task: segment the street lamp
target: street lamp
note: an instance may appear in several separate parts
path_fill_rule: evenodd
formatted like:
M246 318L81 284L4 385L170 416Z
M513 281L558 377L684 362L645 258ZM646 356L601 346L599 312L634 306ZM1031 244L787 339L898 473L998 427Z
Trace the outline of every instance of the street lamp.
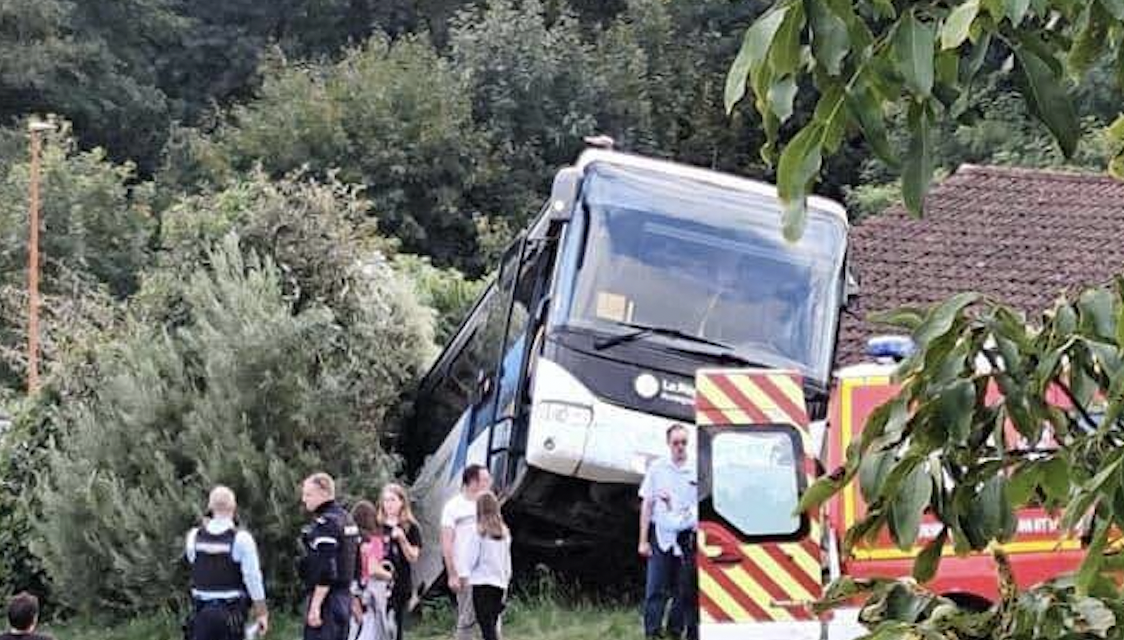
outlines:
M30 138L29 215L29 254L28 277L29 302L28 333L28 393L33 394L39 387L39 231L40 226L39 217L40 196L39 191L40 167L41 135L57 128L53 123L33 120L28 125Z

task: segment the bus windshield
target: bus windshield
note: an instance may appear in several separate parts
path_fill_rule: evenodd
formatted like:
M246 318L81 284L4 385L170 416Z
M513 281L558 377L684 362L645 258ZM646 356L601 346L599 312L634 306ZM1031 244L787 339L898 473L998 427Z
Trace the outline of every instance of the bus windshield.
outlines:
M839 216L809 209L808 225L801 240L792 245L781 237L779 202L774 197L661 173L654 173L603 163L592 164L583 187L584 245L565 305L566 324L622 336L640 326L666 328L670 332L650 332L637 339L666 340L668 335L685 334L728 346L743 359L774 367L793 368L823 384L828 378L841 295L847 224Z

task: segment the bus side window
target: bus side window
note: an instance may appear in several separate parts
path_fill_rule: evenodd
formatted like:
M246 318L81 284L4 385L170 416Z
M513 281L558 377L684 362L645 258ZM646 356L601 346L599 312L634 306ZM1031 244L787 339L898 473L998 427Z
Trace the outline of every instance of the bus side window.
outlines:
M503 354L497 381L499 396L497 404L497 419L515 418L519 408L514 407L520 384L525 374L522 370L525 352L530 346L527 334L528 324L533 321L532 315L538 302L537 298L543 295L545 284L540 282L544 275L545 262L549 259L549 253L541 245L528 247L518 279L514 284L511 312L507 334L503 347Z
M500 368L499 362L504 356L505 331L517 278L523 243L521 238L507 250L501 263L490 310L480 326L480 331L472 343L475 369L471 372L476 382L471 397L475 401L471 409L471 429L470 440L474 440L480 433L495 421L496 395L499 382L494 376Z
M478 389L478 372L491 370L498 347L500 333L494 332L494 325L501 322L505 312L498 303L495 285L486 288L483 301L461 329L461 335L469 334L463 345L451 358L442 376L425 396L418 398L418 419L415 427L425 431L425 450L430 452L437 448L464 413L471 408L471 402Z

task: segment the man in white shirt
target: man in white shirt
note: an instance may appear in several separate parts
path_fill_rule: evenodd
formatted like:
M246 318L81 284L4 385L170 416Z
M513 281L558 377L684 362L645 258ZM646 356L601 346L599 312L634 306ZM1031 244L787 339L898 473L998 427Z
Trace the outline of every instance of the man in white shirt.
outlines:
M686 632L694 633L693 620L686 608L691 606L692 594L686 593L690 583L686 574L694 565L688 555L694 552L693 544L681 544L692 538L697 525L697 471L688 456L689 435L685 426L675 423L666 432L670 456L652 461L639 490L641 500L638 554L647 559L647 570L643 616L645 637L652 638L660 636L664 613L669 597L672 601L667 621L668 637L679 638Z
M445 503L441 519L441 544L449 587L456 597L458 612L455 634L456 640L470 640L473 636L473 629L476 625L471 590L468 580L471 568L468 557L471 550L471 543L476 535L476 499L491 488L491 478L487 469L480 465L472 464L463 470L461 491Z
M247 605L252 602L252 614L256 622L257 633L264 634L268 631L268 616L260 560L254 539L247 531L237 528L234 520L236 505L234 493L227 487L217 486L210 493L208 504L210 515L203 526L189 530L185 542L185 556L191 567L192 596L194 613L191 619L192 640L232 640L243 638L243 624L247 617Z

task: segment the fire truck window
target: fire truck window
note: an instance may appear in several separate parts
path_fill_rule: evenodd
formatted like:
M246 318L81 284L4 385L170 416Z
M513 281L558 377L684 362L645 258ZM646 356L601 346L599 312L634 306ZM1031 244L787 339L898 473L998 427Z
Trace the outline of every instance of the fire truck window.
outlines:
M796 534L801 528L801 517L793 514L799 500L799 489L796 445L792 434L786 431L754 432L729 432L716 435L711 446L711 472L714 511L746 536L782 536Z

